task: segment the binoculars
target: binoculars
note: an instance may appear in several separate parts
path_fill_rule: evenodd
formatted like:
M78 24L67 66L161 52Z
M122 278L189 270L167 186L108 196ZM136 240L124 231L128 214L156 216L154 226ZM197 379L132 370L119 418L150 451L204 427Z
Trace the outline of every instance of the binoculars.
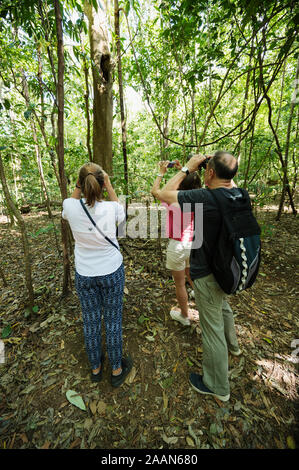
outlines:
M204 161L199 165L198 170L202 169L200 168L206 169L208 161L213 157L211 156L204 156L206 157ZM167 168L171 168L175 165L175 161L171 161L167 166ZM188 162L194 155L193 154L189 154L187 158Z
M207 164L212 157L213 156L205 156L205 160L199 164L198 170L202 169L200 168L206 169L207 165ZM188 157L188 161L195 155L193 154L189 154Z

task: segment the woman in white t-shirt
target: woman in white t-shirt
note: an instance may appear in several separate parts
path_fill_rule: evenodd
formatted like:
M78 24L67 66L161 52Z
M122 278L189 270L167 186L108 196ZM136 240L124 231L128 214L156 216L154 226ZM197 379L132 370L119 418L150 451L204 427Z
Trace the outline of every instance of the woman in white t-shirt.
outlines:
M128 357L122 358L122 316L124 283L125 279L123 260L116 237L116 226L125 219L125 213L111 184L109 177L100 166L93 163L87 163L81 167L77 184L72 196L63 201L63 208L62 217L69 222L75 242L75 283L82 310L85 344L88 357L92 369L91 378L93 382L99 382L102 378L104 355L101 346L101 320L103 315L105 325L107 353L112 370L111 379L111 385L117 387L121 385L132 368L132 359ZM92 223L81 204L81 190L84 196L82 200L96 227ZM110 201L103 200L102 192L106 188Z

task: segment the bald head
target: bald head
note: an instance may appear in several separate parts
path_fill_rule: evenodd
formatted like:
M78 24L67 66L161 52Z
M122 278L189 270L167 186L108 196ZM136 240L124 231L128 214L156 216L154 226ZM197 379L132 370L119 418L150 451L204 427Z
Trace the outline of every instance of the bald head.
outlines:
M214 169L216 174L217 178L227 180L233 179L238 169L238 164L237 159L227 152L223 151L217 151L211 159L208 164L208 168Z

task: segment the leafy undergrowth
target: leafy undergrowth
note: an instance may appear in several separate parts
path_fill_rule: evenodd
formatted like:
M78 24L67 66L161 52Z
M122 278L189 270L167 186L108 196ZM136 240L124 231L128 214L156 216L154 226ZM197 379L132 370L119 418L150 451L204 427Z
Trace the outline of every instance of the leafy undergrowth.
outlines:
M175 449L232 448L295 448L297 432L295 417L298 410L296 340L299 336L296 306L296 265L298 261L298 224L292 215L284 214L280 223L274 222L274 213L259 212L258 217L263 229L263 257L259 278L251 289L231 298L242 356L228 358L232 399L227 403L199 395L189 387L188 378L190 371L201 371L202 348L200 324L184 327L170 319L169 312L175 301L174 285L164 265L166 241L162 241L162 258L157 240L122 240L132 255L123 250L126 270L126 282L123 323L124 351L133 355L134 367L125 384L115 391L109 383L110 370L107 359L101 384L92 384L89 379L90 372L85 352L80 309L75 290L66 298L61 299L62 264L56 251L54 239L45 212L25 215L26 224L31 236L33 276L36 295L35 313L29 316L25 304L23 264L20 234L16 229L9 230L3 222L0 226L1 265L9 287L1 287L0 333L5 343L5 363L0 365L0 448L20 448ZM81 399L81 409L70 402L66 395L72 389ZM59 213L54 218L59 227Z

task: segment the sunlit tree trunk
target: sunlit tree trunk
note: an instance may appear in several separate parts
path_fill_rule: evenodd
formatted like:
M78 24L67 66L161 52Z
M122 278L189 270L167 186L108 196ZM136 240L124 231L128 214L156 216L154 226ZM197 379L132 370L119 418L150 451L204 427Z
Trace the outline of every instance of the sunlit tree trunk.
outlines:
M83 68L85 83L85 91L84 95L85 107L86 120L87 128L86 141L86 145L88 150L89 160L92 161L91 137L90 113L89 104L89 70L85 52L84 44L82 34L81 36L81 49L83 57Z
M116 41L117 55L118 79L119 91L119 96L121 119L122 143L123 156L124 168L125 190L125 194L128 195L128 173L127 150L127 138L126 123L124 107L123 87L122 74L121 54L120 39L120 25L119 18L120 14L118 0L114 0L114 8L115 30Z
M108 34L106 8L106 3L102 0L97 12L86 0L84 5L86 14L89 22L89 31L91 58L92 64L93 86L93 161L103 167L107 173L112 173L112 133L113 111L113 100L112 91L113 79L112 74L113 64L110 51Z

